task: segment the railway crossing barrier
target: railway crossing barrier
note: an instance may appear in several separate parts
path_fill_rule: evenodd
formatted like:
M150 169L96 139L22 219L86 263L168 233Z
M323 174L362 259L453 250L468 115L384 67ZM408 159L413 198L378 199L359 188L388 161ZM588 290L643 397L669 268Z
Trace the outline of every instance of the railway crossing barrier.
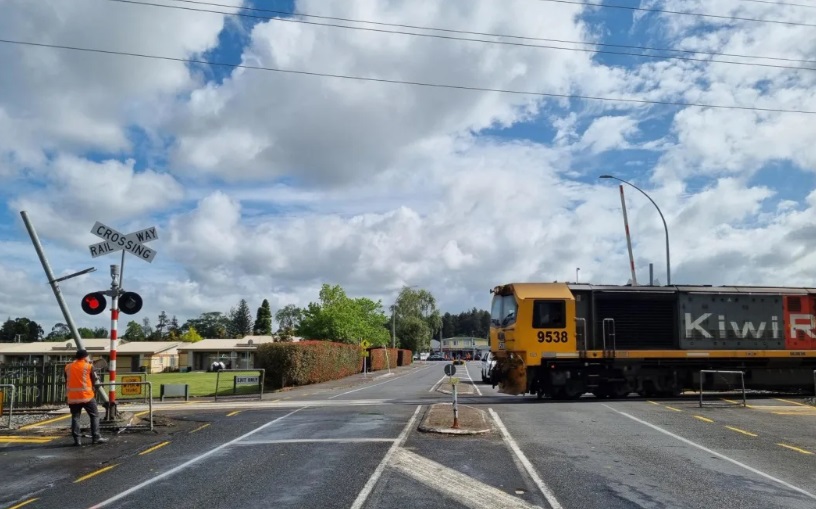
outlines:
M15 397L15 389L16 389L14 384L0 384L0 388L11 388L11 393L9 409L8 418L8 422L7 426L10 430L12 427L12 416L14 407ZM0 416L2 416L4 408L3 408L5 397L5 391L0 390ZM815 374L816 377L816 371Z
M238 392L238 385L253 385L257 384L259 387L259 399L262 400L264 387L265 369L222 369L217 371L216 380L216 385L214 393L214 400L218 401L218 394L220 386L220 374L223 372L239 372L243 373L250 372L258 372L260 376L235 376L233 379L233 395L241 396Z
M746 393L744 379L744 372L742 371L709 370L700 370L700 391L699 406L701 409L704 405L703 401L705 373L718 374L728 374L739 375L740 379L742 396L742 406L747 407Z

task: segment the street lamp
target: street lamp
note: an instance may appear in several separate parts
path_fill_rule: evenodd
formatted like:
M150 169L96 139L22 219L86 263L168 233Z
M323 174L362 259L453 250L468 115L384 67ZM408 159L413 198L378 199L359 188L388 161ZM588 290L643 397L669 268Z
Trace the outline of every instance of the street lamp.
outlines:
M666 259L667 281L667 285L671 285L670 257L669 238L669 233L665 219L660 209L651 197L641 189L629 182L612 175L602 175L598 178L605 179L614 179L624 183L638 190L648 198L657 209L658 213L659 213L664 225L666 240Z

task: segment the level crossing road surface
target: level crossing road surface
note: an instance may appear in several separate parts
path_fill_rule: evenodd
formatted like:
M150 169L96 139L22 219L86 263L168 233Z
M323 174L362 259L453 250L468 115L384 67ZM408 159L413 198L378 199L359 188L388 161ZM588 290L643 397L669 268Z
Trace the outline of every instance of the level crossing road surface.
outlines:
M751 398L747 409L722 401L722 406L698 408L696 398L599 400L589 396L573 402L538 400L533 396L506 396L480 381L480 363L457 366L457 376L465 383L475 379L473 394L460 396L460 403L486 411L494 429L484 435L456 436L420 432L417 427L429 405L452 400L436 388L446 388L442 362L428 362L397 370L394 375L354 385L329 384L304 387L280 397L281 407L192 409L157 412L168 421L154 433L140 432L113 436L107 445L74 448L66 434L45 443L8 443L0 446L0 507L9 508L284 508L461 508L534 507L562 509L627 508L815 508L816 496L816 408L802 404L800 399Z

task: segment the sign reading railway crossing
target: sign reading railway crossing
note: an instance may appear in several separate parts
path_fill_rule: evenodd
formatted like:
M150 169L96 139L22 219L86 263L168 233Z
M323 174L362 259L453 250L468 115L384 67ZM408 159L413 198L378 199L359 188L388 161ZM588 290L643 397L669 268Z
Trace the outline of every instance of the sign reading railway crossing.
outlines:
M97 221L90 232L102 239L102 242L89 246L90 251L93 258L107 254L123 250L127 251L150 263L155 259L156 251L147 247L144 243L149 242L158 238L156 228L152 227L125 235L108 226Z

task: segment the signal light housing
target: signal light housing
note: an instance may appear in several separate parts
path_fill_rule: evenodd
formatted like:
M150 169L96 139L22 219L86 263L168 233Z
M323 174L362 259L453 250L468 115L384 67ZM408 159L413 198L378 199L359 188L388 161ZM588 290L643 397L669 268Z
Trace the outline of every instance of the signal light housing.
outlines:
M84 296L81 303L82 309L84 312L90 315L97 315L101 313L105 310L107 303L104 295L100 292L93 292Z
M137 313L142 309L143 301L140 295L134 292L124 292L119 299L118 306L121 312L130 315Z

